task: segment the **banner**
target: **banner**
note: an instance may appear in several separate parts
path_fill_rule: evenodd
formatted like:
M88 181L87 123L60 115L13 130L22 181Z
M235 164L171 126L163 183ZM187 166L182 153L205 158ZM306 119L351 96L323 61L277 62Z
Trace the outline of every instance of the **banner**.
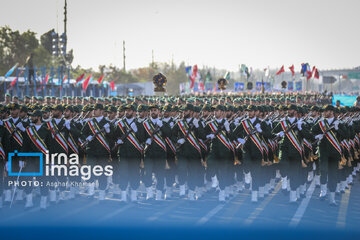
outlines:
M343 95L333 95L332 101L333 105L335 105L337 100L341 101L340 102L340 105L343 106L353 106L353 105L356 100L357 96Z
M299 81L295 82L295 87L296 91L302 91L302 81Z
M288 81L288 89L289 91L293 91L294 89L294 84L293 83L295 82L291 81Z
M234 85L235 92L243 91L244 89L244 83L235 82Z

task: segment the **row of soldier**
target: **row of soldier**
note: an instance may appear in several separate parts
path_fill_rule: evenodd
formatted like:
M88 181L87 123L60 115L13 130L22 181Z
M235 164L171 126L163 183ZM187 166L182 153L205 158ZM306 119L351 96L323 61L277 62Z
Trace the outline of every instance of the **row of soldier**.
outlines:
M284 194L289 194L289 203L295 203L304 196L310 180L321 187L320 199L328 197L331 205L337 205L335 198L336 193L344 192L359 169L359 139L360 125L357 108L336 108L330 104L320 107L314 106L280 105L276 107L265 105L237 105L226 100L216 105L186 103L180 106L160 103L146 106L127 99L127 104L117 106L98 103L85 105L80 109L79 105L20 105L16 103L0 107L0 117L1 153L3 162L1 171L2 177L0 192L4 192L4 202L9 205L14 199L20 201L26 196L25 208L33 207L33 190L31 186L12 188L10 182L16 180L16 176L8 176L8 154L16 151L27 152L78 154L84 165L112 165L114 171L110 180L105 176L93 177L87 181L86 187L87 195L93 197L97 191L98 201L104 201L108 192L117 192L122 202L139 201L139 188L145 188L146 199L162 200L174 197L174 188L178 189L179 197L194 200L203 197L205 192L217 190L219 201L223 202L231 196L246 188L251 189L251 202L257 202L276 188L276 179L281 179L281 187ZM43 210L51 203L74 198L77 190L75 186L67 188L69 182L81 182L81 178L64 176L52 177L38 176L39 181L52 181L60 183L58 187L46 184L40 187L40 206ZM29 159L14 159L12 172L28 172L37 171L37 163ZM31 181L33 176L18 178Z

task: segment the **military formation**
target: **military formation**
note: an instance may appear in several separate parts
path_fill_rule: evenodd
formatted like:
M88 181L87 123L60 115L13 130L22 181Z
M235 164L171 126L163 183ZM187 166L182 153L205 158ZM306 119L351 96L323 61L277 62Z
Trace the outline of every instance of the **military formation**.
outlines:
M320 190L320 200L328 199L331 206L337 206L336 196L344 192L353 182L353 177L359 172L360 120L358 107L338 107L331 105L328 98L315 95L291 95L287 96L260 94L259 95L177 96L156 97L152 96L99 98L89 97L25 97L21 99L8 96L0 107L0 194L0 208L21 203L28 209L38 205L43 209L56 206L60 201L70 201L84 195L102 203L109 198L118 198L121 202L156 201L165 201L173 198L194 201L216 193L221 203L242 191L251 191L250 201L257 203L277 188L287 195L291 204L296 204L303 198L312 181ZM31 153L79 155L80 165L99 166L112 166L113 176L93 175L85 181L79 176L37 176L9 175L9 154L20 153ZM11 173L37 172L46 167L30 157L15 158L11 162ZM54 182L58 184L14 185L16 181L31 182L36 180L42 183ZM40 195L40 202L35 201L35 195Z

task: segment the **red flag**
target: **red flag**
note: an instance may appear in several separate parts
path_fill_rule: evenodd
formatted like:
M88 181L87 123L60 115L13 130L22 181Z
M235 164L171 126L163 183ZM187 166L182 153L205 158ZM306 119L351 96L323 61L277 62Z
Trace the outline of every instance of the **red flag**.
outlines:
M277 73L276 71L276 75L280 75L281 73L285 72L284 68L284 64Z
M16 77L11 83L11 87L13 87L16 83L18 78Z
M98 83L101 84L101 82L103 79L104 75L103 75L98 79Z
M83 83L83 91L86 91L87 87L89 83L90 77L91 79L91 73L85 80Z
M45 84L47 84L49 78L49 74L47 74L45 78L45 82L44 80Z
M114 81L111 81L110 84L111 89L113 92L115 88L115 84Z
M76 84L82 80L84 78L85 74L84 72L81 76L76 79Z
M319 73L317 68L315 68L314 73L314 78L319 79Z
M193 89L194 85L197 75L198 69L197 65L194 65L193 67L193 71L191 76L189 76L191 81L191 85L190 88Z
M295 65L293 65L289 67L289 68L291 72L293 77L295 75L294 66Z
M62 81L63 82L67 79L67 75L65 75Z

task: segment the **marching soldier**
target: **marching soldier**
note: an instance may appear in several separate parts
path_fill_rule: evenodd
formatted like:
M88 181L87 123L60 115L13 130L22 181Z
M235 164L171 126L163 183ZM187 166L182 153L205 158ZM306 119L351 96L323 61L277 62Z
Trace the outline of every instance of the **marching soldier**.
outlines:
M201 166L202 153L199 141L199 138L203 138L204 133L201 132L203 128L200 127L198 119L193 118L192 115L195 107L191 104L185 104L181 109L183 113L183 118L178 120L174 126L172 130L172 134L174 142L177 143L177 167L178 179L180 187L180 191L179 193L180 197L185 196L186 192L186 182L189 188L188 195L188 200L196 200L196 187L201 187L202 183Z
M84 125L81 131L81 136L83 136L85 140L82 145L83 149L85 147L87 165L93 166L98 165L102 166L103 168L112 161L111 156L111 147L109 144L109 139L111 139L111 133L112 127L109 122L109 121L104 118L103 115L104 108L102 104L95 104L93 112L93 118L89 119ZM107 179L105 175L97 176L92 175L88 182L88 196L93 197L95 193L95 181L98 180L99 186L99 200L101 201L105 200L105 190L107 186Z
M160 110L158 105L152 105L149 107L150 111L150 118L143 122L143 129L144 135L143 139L146 139L144 153L145 151L144 164L145 168L144 183L146 188L147 194L146 198L149 199L153 198L152 179L152 173L154 173L157 181L156 189L156 200L163 200L163 195L162 197L164 186L165 169L167 166L167 148L166 143L164 138L171 137L171 128L168 126L163 124L163 121L159 118L160 114Z
M119 185L121 192L121 201L126 202L127 200L127 192L128 184L130 187L130 198L133 202L137 201L137 190L139 186L140 178L139 169L144 149L142 144L144 135L143 131L142 124L137 121L135 117L136 111L136 107L133 105L127 105L125 108L125 118L120 120L116 123L114 136L116 141L115 149L117 150L118 158L118 168L113 168L118 170L114 172L119 180L115 182Z

